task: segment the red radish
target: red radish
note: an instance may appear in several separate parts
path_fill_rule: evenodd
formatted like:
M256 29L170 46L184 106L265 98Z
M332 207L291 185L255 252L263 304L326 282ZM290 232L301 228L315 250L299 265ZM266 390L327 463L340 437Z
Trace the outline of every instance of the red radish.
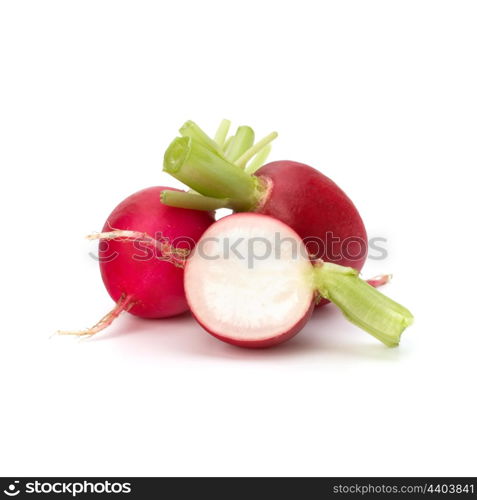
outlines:
M310 252L327 261L361 270L367 257L367 234L362 220L355 206L345 193L330 179L310 166L291 161L276 161L261 167L255 174L268 188L255 212L276 217L290 226L303 238ZM326 248L319 249L321 241Z
M238 211L249 211L273 216L284 222L297 232L305 242L311 257L362 270L367 254L367 236L363 222L355 206L345 193L330 179L310 166L292 161L279 161L267 164L254 173L260 161L246 165L254 156L258 157L263 149L277 134L272 134L247 150L235 161L227 153L230 147L225 149L208 137L193 122L187 122L181 130L183 137L176 138L165 153L164 170L203 196L191 193L164 191L162 195L163 202L168 205L207 210L225 207ZM241 126L241 138L248 129ZM243 144L250 145L250 136Z
M78 334L94 334L109 325L119 313L125 310L134 315L145 318L163 318L180 314L188 309L183 285L184 263L188 253L204 232L214 221L213 215L207 212L171 207L161 204L160 195L166 187L151 187L135 193L124 200L113 210L103 227L103 232L89 237L100 240L99 259L102 278L105 286L112 299L116 302L116 307L91 329L78 332L60 332Z
M309 319L317 294L335 303L350 321L364 329L389 346L396 346L404 329L412 323L412 315L407 309L388 298L359 278L357 270L318 260L313 264L299 235L284 223L272 217L250 213L229 215L215 223L205 232L187 261L185 272L185 287L187 299L192 313L205 330L221 340L238 346L255 348L272 346L284 342L299 332Z

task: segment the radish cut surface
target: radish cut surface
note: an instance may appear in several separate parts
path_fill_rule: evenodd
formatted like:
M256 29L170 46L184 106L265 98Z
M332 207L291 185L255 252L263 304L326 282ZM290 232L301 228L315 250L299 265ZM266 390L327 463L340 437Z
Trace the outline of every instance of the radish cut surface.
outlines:
M299 331L306 322L312 309L314 294L312 278L313 268L301 238L290 228L276 219L263 215L243 213L226 217L218 221L205 232L187 263L185 271L185 287L187 299L192 312L201 325L208 331L221 339L235 344L260 347L282 342Z

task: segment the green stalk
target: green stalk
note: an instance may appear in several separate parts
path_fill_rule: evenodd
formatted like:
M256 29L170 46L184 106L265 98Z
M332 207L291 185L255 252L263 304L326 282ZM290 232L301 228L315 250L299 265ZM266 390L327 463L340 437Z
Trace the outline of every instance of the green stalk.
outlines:
M224 119L220 124L216 132L215 137L215 141L219 147L223 150L224 146L230 127L231 123L228 119Z
M233 163L246 151L252 147L254 142L255 136L253 129L247 126L240 126L228 145L225 155L226 159Z
M271 146L269 143L268 145L255 155L255 156L245 168L245 172L250 175L254 174L265 162L271 151Z
M261 194L259 180L247 174L240 168L226 160L197 141L190 137L177 137L170 145L164 154L164 170L195 191L205 196L220 199L229 198L230 206L233 210L245 211L251 210L258 204Z
M369 333L389 347L398 346L402 332L413 322L413 315L404 307L381 293L364 281L360 279L356 270L348 267L339 266L335 264L318 261L315 266L313 278L315 287L322 297L328 299L337 305L348 320Z
M240 156L235 163L238 167L244 168L250 159L257 154L270 143L278 136L278 132L273 132L268 135L251 147Z
M183 137L189 137L193 139L209 150L223 157L223 153L217 143L213 140L193 121L189 120L179 129L179 131Z
M169 190L165 190L161 192L161 202L168 206L207 211L213 211L222 208L231 208L231 203L230 199L224 199L208 197L193 193Z
M227 137L224 143L223 148L222 148L224 152L228 149L231 142L233 138L233 136L228 136L230 137Z

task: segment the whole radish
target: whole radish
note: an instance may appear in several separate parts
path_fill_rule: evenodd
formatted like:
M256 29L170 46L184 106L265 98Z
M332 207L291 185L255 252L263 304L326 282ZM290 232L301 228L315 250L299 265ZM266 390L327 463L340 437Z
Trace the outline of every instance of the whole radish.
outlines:
M267 347L281 343L296 335L307 323L318 295L330 300L337 305L348 319L389 346L397 346L404 329L412 323L413 317L407 309L386 297L359 277L356 270L319 260L311 262L301 237L283 222L269 216L243 212L220 219L205 232L187 261L185 271L185 287L187 299L192 313L205 330L221 340L238 346L254 348Z
M245 142L246 132L252 130L247 127L240 127L236 135L228 142L222 143L223 133L217 135L215 141L211 139L193 122L187 122L181 130L182 136L172 142L164 156L164 170L193 189L196 193L164 191L161 199L166 205L208 210L225 207L238 212L243 211L261 213L275 217L292 227L303 239L311 257L361 270L367 257L367 234L362 220L355 206L346 194L330 179L312 167L294 161L275 161L259 168L269 149L268 143L276 137L275 132L251 147L252 136ZM244 147L238 151L242 153L237 159L237 147L233 148L233 157L229 152L236 142ZM241 129L240 140L234 141Z
M100 239L99 252L99 262L102 279L109 294L116 303L115 308L90 329L77 332L59 332L66 333L90 335L98 332L107 326L123 311L145 318L163 318L181 314L188 309L183 282L185 260L188 254L203 233L215 220L210 212L171 207L161 204L160 196L166 187L151 187L142 190L126 198L114 209L105 222L102 233L91 235L89 239Z

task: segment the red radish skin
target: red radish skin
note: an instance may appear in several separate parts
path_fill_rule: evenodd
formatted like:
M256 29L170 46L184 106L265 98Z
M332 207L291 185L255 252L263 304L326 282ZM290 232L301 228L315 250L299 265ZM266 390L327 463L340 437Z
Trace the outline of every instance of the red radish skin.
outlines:
M152 256L155 250L148 241L138 247L138 242L121 239L101 240L99 255L101 275L105 286L112 299L117 303L124 296L130 298L129 313L144 318L163 318L181 314L188 309L183 283L183 269L167 260L161 260ZM174 242L177 248L188 249L191 242L197 242L203 233L214 221L213 215L208 212L164 206L160 200L160 193L167 187L150 187L133 194L120 203L109 216L103 228L103 232L110 232L115 230L132 231L146 234L153 238L158 235L167 241ZM136 257L146 256L150 257L142 260ZM112 255L118 255L113 259L109 260ZM179 238L188 238L181 242Z
M314 309L314 305L312 302L307 312L295 325L286 332L280 335L268 339L255 341L253 340L247 341L230 338L210 329L195 315L194 316L197 321L202 327L206 331L218 339L226 343L239 347L255 349L262 349L275 346L284 343L299 333L304 327L309 320Z
M218 339L222 341L239 347L255 349L259 349L271 347L285 342L299 333L304 327L309 320L314 310L314 304L312 301L308 310L304 316L294 325L285 332L279 335L263 340L241 340L228 337L208 327L206 323L202 322L197 314L192 313L197 322L200 324L203 329Z
M291 161L275 161L262 167L254 174L268 184L269 191L262 203L256 208L256 212L278 218L296 231L306 243L311 242L306 248L315 253L318 249L312 241L328 242L326 253L318 255L318 258L355 269L361 270L365 262L367 254L367 236L364 224L355 206L349 198L332 180L308 165ZM336 241L334 249L329 240L330 232Z

